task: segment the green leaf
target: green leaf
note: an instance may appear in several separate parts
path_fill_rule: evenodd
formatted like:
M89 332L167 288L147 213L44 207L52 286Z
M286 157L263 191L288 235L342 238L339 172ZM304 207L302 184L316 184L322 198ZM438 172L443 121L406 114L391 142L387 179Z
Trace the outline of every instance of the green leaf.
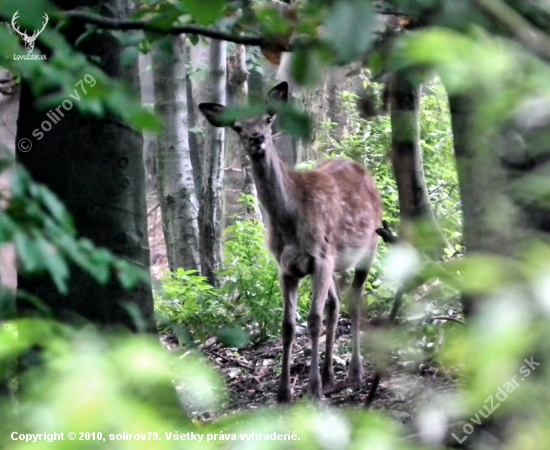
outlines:
M59 292L63 294L66 294L68 290L67 286L67 282L69 278L69 272L67 264L63 257L59 254L58 250L41 235L37 235L35 239L37 251L42 258L43 264L50 274Z
M120 57L120 63L122 68L128 68L137 63L139 55L139 51L137 47L129 47L124 49Z
M334 2L325 24L327 29L327 42L330 43L336 52L336 61L341 64L349 62L358 56L369 50L374 39L374 31L376 23L376 16L370 0L342 0Z
M150 281L147 273L138 267L132 264L125 260L117 259L114 264L117 271L118 278L122 285L126 289L130 289L135 287L139 282L144 281Z
M217 333L217 337L220 342L224 345L228 347L242 347L247 344L250 340L250 336L243 329L239 328L226 328L221 330Z
M139 108L139 109L132 111L128 114L128 119L131 126L138 130L148 130L154 132L158 132L162 130L162 122L150 111L144 108Z
M44 205L53 218L57 220L60 224L64 226L65 231L73 233L75 231L72 219L66 210L64 206L54 194L45 186L39 184L37 194L39 199Z
M108 250L96 248L91 252L90 257L91 263L88 268L90 274L101 284L105 285L109 281L111 269L111 263L113 262L113 258L112 254Z
M292 67L291 67L293 78L301 85L314 84L318 81L322 73L322 66L321 55L317 49L299 48L296 51L295 56L292 60Z
M13 235L17 228L17 225L8 214L0 214L0 245L11 240Z
M299 111L291 107L284 107L280 114L279 121L280 126L289 133L303 139L309 139L312 132L312 127L311 120L305 112Z
M33 239L25 233L19 231L14 234L14 242L18 257L25 271L31 273L35 272L44 267L41 256Z
M232 122L240 119L252 117L264 114L266 109L264 105L252 105L252 106L236 108L229 108L223 112L222 117L222 121L226 122Z
M191 44L194 46L198 44L200 40L200 37L197 35L188 35L188 38Z
M226 4L226 0L208 0L207 2L204 0L182 0L183 5L185 6L191 15L195 18L198 23L205 25L212 24L221 18Z

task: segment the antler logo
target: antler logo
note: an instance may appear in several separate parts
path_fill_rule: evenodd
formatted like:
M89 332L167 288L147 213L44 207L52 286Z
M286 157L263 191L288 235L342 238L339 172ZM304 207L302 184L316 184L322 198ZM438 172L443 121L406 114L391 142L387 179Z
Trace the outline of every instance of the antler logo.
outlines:
M32 53L34 48L35 42L40 34L46 26L48 22L49 18L47 14L44 14L45 21L42 26L41 30L34 30L32 36L28 36L26 33L27 29L25 32L21 32L16 24L16 21L19 16L17 10L12 18L11 23L12 27L22 38L25 44L26 50L28 53Z

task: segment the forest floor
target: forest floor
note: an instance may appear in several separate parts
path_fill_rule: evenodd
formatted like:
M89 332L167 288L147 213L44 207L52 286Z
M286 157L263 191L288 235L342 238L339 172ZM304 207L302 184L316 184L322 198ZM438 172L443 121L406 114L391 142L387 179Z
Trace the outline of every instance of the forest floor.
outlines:
M243 348L228 348L213 339L200 349L225 380L230 396L222 411L213 414L209 412L196 412L195 418L202 421L210 421L220 414L230 414L238 411L249 410L275 404L281 366L282 343L280 338L253 343ZM396 421L407 424L418 417L419 411L432 405L439 408L457 388L456 378L440 369L437 364L428 359L423 362L412 360L393 354L382 378L370 407L375 410L383 410ZM373 366L367 358L363 363L365 378L361 386L349 386L346 378L351 354L351 323L347 317L341 316L338 323L334 353L335 386L324 392L326 405L364 408L374 376ZM304 397L307 391L308 371L311 352L311 343L304 324L298 324L293 352L291 374L291 385L294 402ZM157 281L168 267L159 208L149 205L149 234L151 253L151 275ZM166 335L161 338L165 346L173 351L182 351L176 337ZM325 335L321 335L320 347L324 348Z
M229 348L214 340L202 346L201 350L222 377L229 392L229 399L221 410L215 413L209 412L192 412L195 419L201 421L209 421L223 415L275 405L281 366L282 344L280 338L253 343L243 348ZM457 378L442 370L433 362L403 361L395 354L381 380L370 408L383 411L394 420L407 425L419 417L419 413L432 407L440 408L457 389ZM347 380L351 343L351 324L348 318L341 316L336 334L337 338L334 351L335 385L324 393L324 404L337 407L364 408L374 376L372 364L368 360L364 361L365 380L361 386L350 386ZM311 342L305 328L304 324L298 326L291 368L291 385L294 402L304 398L307 391L308 371L311 353ZM176 337L164 336L162 340L170 350L181 351ZM320 346L324 347L324 336L322 334Z
M226 413L274 404L278 385L281 367L282 343L280 339L276 339L253 344L241 349L227 348L218 343L203 348L203 352L223 376L230 393L230 400L226 407ZM432 362L417 363L410 361L399 361L396 356L389 365L378 386L371 408L384 410L393 418L403 423L409 422L416 414L419 408L424 407L443 394L450 393L456 388L456 381L449 375L444 373ZM349 318L341 317L336 334L337 338L334 351L335 385L324 392L325 403L332 406L364 407L374 376L374 371L370 361L364 361L365 380L361 386L350 386L347 379L349 363L351 356L351 324ZM294 345L291 372L291 386L294 400L304 398L307 391L308 375L311 352L311 342L304 325L298 327L298 335ZM324 348L324 334L320 344Z

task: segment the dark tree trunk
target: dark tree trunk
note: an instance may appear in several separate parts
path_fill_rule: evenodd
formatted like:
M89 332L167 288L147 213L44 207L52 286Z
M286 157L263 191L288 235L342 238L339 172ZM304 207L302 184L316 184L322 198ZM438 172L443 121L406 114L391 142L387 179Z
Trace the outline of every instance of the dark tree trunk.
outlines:
M533 242L550 242L550 209L544 189L540 189L541 176L546 177L550 169L550 104L538 106L546 109L546 118L541 115L534 121L525 121L523 117L513 118L502 126L500 131L489 138L481 126L482 121L477 116L477 105L483 101L482 93L471 93L449 97L458 175L462 203L464 228L463 239L468 255L486 254L518 259ZM476 314L478 299L472 296L463 296L463 302L466 315Z
M48 186L65 204L72 215L80 235L147 270L149 266L149 251L147 237L145 191L145 179L142 150L143 136L120 122L117 117L95 118L83 115L74 107L40 139L33 140L32 150L26 153L19 153L18 158L35 180ZM88 274L73 266L68 295L61 295L47 275L31 277L21 274L18 280L19 288L43 300L58 319L74 322L80 317L96 323L108 325L124 325L132 329L138 328L131 313L138 312L141 316L141 329L152 329L154 324L151 289L149 285L142 285L132 290L125 290L115 279L105 286L98 285ZM121 66L121 43L106 31L90 36L80 43L79 50L99 58L102 67L112 78L127 80L139 93L138 71L137 62L126 69ZM32 133L46 118L44 110L37 108L34 97L27 83L23 82L18 120L17 139L32 138ZM123 18L128 16L130 5L128 1L112 0L107 2L94 2L95 6L110 6L117 16ZM67 37L72 42L86 30L74 26ZM31 306L19 303L19 307L26 308Z
M447 244L438 225L430 205L427 187L423 169L422 152L420 145L420 84L413 81L408 74L397 72L392 75L390 84L392 139L392 146L391 159L398 189L401 224L400 235L407 239L415 241L420 238L431 247L441 247ZM431 242L426 242L427 237Z
M187 122L188 115L186 81L186 55L184 43L180 36L169 36L154 43L152 50L153 73L155 96L155 111L162 120L165 126L164 130L157 135L156 156L158 183L158 197L160 202L164 233L170 270L174 271L179 268L198 270L200 266L198 224L198 209L189 144L189 138Z

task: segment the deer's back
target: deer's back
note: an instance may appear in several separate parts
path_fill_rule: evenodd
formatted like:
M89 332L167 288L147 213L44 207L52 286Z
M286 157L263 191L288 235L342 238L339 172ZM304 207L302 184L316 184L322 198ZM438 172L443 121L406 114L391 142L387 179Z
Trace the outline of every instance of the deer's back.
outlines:
M284 266L296 263L304 275L310 273L312 260L318 257L330 256L335 258L336 270L345 270L372 256L376 250L378 239L375 230L381 226L382 210L381 199L372 177L364 166L356 162L341 160L336 160L325 163L315 170L302 172L289 172L290 184L294 193L297 220L286 228L272 224L270 228L269 245L277 260Z

